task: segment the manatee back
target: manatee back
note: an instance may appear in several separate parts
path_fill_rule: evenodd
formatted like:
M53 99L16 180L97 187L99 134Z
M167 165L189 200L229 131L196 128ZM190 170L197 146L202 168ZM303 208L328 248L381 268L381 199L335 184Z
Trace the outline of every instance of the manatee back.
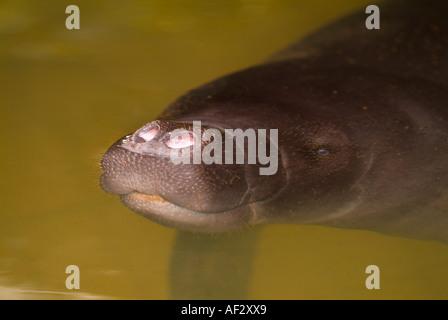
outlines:
M368 30L365 26L365 21L368 16L363 9L333 23L274 55L268 62L283 60L302 59L306 69L315 68L325 68L362 67L378 73L389 73L410 77L420 77L432 82L448 85L448 0L433 0L429 1L415 0L384 1L378 5L380 12L380 30Z

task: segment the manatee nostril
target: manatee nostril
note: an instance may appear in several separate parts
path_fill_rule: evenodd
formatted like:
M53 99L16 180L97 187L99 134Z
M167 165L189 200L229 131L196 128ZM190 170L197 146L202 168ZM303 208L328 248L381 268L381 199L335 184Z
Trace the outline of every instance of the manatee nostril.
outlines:
M138 136L134 138L134 142L137 143L143 143L147 142L146 140Z
M135 142L138 143L144 143L149 141L153 139L157 134L159 130L158 127L154 127L150 129L145 129L141 130L135 138Z
M194 144L195 140L193 136L193 135L188 132L184 131L185 132L177 133L173 133L170 135L170 139L166 142L166 145L170 148L178 149L188 147Z

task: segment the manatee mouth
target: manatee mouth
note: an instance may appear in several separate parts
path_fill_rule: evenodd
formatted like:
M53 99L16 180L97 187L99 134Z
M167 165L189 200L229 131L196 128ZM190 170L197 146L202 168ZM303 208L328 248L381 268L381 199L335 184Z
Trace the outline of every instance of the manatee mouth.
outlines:
M182 207L168 201L157 195L149 195L135 191L128 194L122 195L120 197L123 204L141 215L150 219L162 225L192 232L209 233L220 233L232 231L239 229L245 226L253 224L255 219L253 210L249 204L245 204L219 213L206 213L197 211Z

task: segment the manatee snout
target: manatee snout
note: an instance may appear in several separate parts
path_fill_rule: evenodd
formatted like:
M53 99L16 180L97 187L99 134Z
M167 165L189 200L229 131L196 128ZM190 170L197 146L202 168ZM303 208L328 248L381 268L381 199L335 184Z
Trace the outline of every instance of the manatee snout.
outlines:
M258 175L258 167L253 165L216 163L193 163L193 157L195 136L193 134L192 123L156 120L144 126L135 132L120 139L108 150L101 161L102 173L100 181L101 187L107 192L120 195L123 203L131 209L151 219L163 224L191 231L213 232L228 231L255 222L250 203L266 199L279 188L276 184L267 184L260 193L258 179L270 179ZM189 151L190 157L189 163L174 163L170 154L173 150L181 152ZM181 128L184 134L174 140L170 135ZM209 141L201 140L199 146L202 151Z
M116 194L125 195L132 193L137 193L159 197L176 205L192 210L207 213L215 213L229 210L243 203L247 190L244 167L237 165L220 165L214 164L206 165L193 163L193 145L188 146L188 141L180 141L179 145L190 149L190 163L185 163L174 164L169 153L178 146L170 147L174 143L168 136L176 129L184 129L188 132L189 127L182 123L154 121L133 133L121 139L110 148L101 161L103 173L101 180L101 186L105 191Z

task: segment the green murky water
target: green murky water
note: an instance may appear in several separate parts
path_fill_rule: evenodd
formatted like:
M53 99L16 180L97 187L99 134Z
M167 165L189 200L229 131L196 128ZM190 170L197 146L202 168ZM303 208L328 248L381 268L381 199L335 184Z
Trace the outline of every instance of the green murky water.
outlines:
M81 29L68 31L65 26L65 5L58 1L0 1L0 119L2 144L0 162L1 177L0 192L0 299L77 299L81 298L166 299L173 297L170 287L170 267L176 231L156 224L133 213L121 205L117 198L106 194L98 187L100 157L116 139L150 121L180 94L203 83L230 72L261 62L272 53L345 12L366 5L369 1L276 1L272 0L206 1L75 1L81 12ZM417 298L448 299L448 246L435 243L388 237L369 232L342 230L319 227L287 225L267 227L261 231L247 297L255 299L340 299ZM381 290L365 289L365 267L372 264L379 265L381 272ZM80 267L81 290L67 291L65 269L69 264ZM189 297L187 291L180 294Z

